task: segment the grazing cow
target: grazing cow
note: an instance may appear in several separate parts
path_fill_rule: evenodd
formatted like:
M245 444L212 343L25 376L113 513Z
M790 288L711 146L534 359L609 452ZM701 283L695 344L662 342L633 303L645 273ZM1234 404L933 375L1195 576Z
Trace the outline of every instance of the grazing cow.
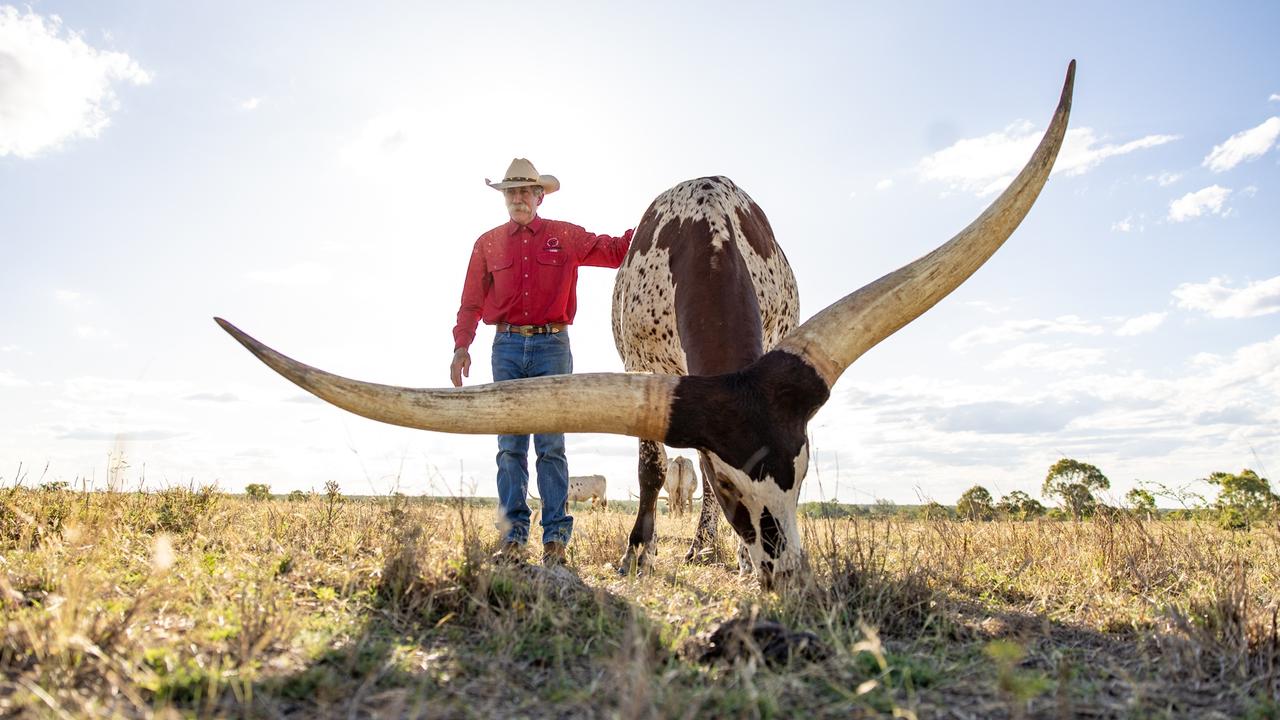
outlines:
M571 476L568 480L568 502L581 502L590 501L593 509L607 508L607 500L605 496L606 486L606 478L601 475L591 475L587 476Z
M667 466L664 487L668 495L668 508L670 513L675 516L682 516L687 511L692 511L693 495L696 489L697 478L692 461L682 456L678 456L669 460Z
M727 177L706 177L681 183L656 198L639 223L616 280L613 301L613 327L616 345L627 371L714 377L743 370L771 349L799 324L799 300L794 276L762 210ZM642 438L639 453L640 510L619 570L645 569L655 551L653 514L666 460L663 443ZM738 501L717 500L716 486L727 487L733 482L715 469L714 453L700 449L704 491L698 527L686 558L692 560L710 553L716 533L721 506L727 511ZM749 544L748 536L740 532L739 540ZM747 556L740 546L739 558Z
M807 425L844 371L862 354L939 302L971 275L1003 244L1030 210L1049 175L1068 126L1075 67L1072 60L1055 115L1029 162L1008 187L975 221L937 249L833 303L793 330L793 280L762 213L741 190L722 177L685 182L660 196L644 215L617 281L615 296L622 307L614 316L615 339L627 367L650 372L582 374L525 379L464 388L411 389L347 379L291 360L219 318L218 323L268 366L324 400L365 417L402 426L445 432L484 434L583 432L622 434L640 439L640 506L622 565L643 569L653 554L655 501L662 484L662 445L699 450L708 497L714 497L739 537L763 587L770 588L805 565L796 512L800 485L808 469Z

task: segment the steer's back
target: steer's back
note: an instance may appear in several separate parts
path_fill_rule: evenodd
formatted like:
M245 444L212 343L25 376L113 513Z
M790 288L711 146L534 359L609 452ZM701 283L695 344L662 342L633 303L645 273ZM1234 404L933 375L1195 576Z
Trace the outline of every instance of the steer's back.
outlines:
M659 196L647 210L633 236L632 245L617 276L613 300L613 327L615 342L626 370L673 374L713 374L740 370L773 346L798 324L799 302L793 273L763 212L746 193L725 177L709 177L683 182Z

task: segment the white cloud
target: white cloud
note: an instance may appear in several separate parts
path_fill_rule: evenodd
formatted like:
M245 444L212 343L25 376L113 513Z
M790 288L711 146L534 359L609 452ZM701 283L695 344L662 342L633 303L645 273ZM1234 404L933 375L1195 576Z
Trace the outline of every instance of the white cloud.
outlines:
M1240 163L1261 157L1272 148L1280 137L1280 117L1273 116L1254 128L1237 133L1220 145L1215 146L1203 162L1204 166L1217 173L1232 169Z
M427 152L424 146L423 129L433 125L416 112L396 112L383 114L371 118L353 139L340 149L339 156L344 165L358 171L377 174L393 169L408 166L422 159Z
M1151 332L1160 326L1166 318L1167 312L1153 312L1131 318L1125 321L1114 333L1119 336L1134 336Z
M1280 393L1280 335L1272 339L1239 348L1229 356L1201 353L1192 359L1195 370L1195 382L1207 397L1218 397L1223 401L1230 400L1231 393L1239 393L1247 397L1251 394L1246 390L1242 393L1241 388L1251 386L1274 393ZM1275 407L1275 400L1259 393L1255 399L1265 407ZM1213 403L1202 403L1209 406Z
M30 383L18 377L11 372L2 370L0 370L0 387L21 387L29 385Z
M1041 138L1041 131L1028 121L1018 121L1001 131L976 138L962 139L951 146L926 157L916 165L920 179L944 182L952 189L987 196L1003 190L1028 160ZM1079 128L1068 131L1052 172L1076 175L1089 171L1108 158L1164 144L1179 138L1173 135L1151 135L1123 144L1102 144L1091 128Z
M887 190L893 187L895 181L886 178L880 181L875 185L875 189L879 191Z
M56 290L54 294L55 299L60 303L69 307L76 308L81 306L82 302L82 296L79 292L67 290Z
M895 478L908 487L912 476L955 477L954 483L936 479L929 492L948 503L971 484L980 483L998 495L1019 488L1036 494L1046 466L1064 456L1088 459L1116 480L1117 495L1123 495L1120 478L1175 478L1179 483L1234 464L1254 446L1264 458L1280 449L1280 345L1279 335L1270 340L1199 357L1196 363L1150 375L1143 371L1119 370L1109 361L1039 383L1011 382L1011 372L991 373L992 383L973 384L927 376L912 376L849 384L843 402L828 402L810 426L816 465L827 455L820 477L829 491L833 476ZM859 438L857 453L843 451L836 467L822 445L825 433ZM814 468L805 488L817 487Z
M1147 180L1155 181L1159 186L1164 187L1171 185L1181 180L1184 175L1183 173L1163 172L1158 175L1151 175L1147 176Z
M1269 96L1269 101L1280 101L1280 94L1276 94L1274 93Z
M332 276L332 272L328 267L312 262L307 262L280 269L252 271L245 273L245 278L252 281L270 285L294 286L309 285L319 285L328 282Z
M1182 222L1205 214L1222 215L1229 213L1229 208L1224 210L1225 202L1232 192L1229 188L1225 188L1215 184L1197 191L1189 193L1171 202L1168 217L1172 222Z
M966 301L965 304L979 309L991 314L1001 314L1011 309L1009 305L1000 305L989 301L981 300Z
M1098 365L1103 362L1106 351L1098 348L1078 348L1072 347L1056 348L1040 343L1028 343L1011 348L1000 355L988 368L992 370L1018 368L1039 369L1060 372Z
M983 326L965 333L954 340L950 345L955 350L963 351L979 345L1000 343L1034 335L1053 334L1072 334L1099 335L1103 333L1103 328L1088 323L1076 316L1067 315L1051 320L1042 320L1038 319L1009 321L996 326Z
M186 433L165 429L120 430L105 430L94 427L78 427L70 428L58 426L51 429L56 433L55 437L60 440L83 440L119 443L126 442L150 442L163 441L181 437Z
M187 400L202 401L224 403L239 402L239 397L233 393L227 392L218 393L210 392L202 392L189 395L183 398Z
M121 82L141 85L150 82L151 76L125 53L98 50L86 44L79 33L63 30L61 21L56 15L45 18L28 10L24 15L12 6L0 6L0 156L33 157L46 150L60 148L66 141L97 137L110 121L110 114L119 107L113 86Z
M168 381L133 380L87 376L66 379L63 384L65 398L74 402L89 405L116 406L143 398L160 398L169 399L189 394L190 390L179 383Z
M1236 289L1228 286L1230 279L1215 277L1204 283L1184 283L1174 290L1173 294L1181 308L1202 311L1216 318L1245 318L1262 316L1280 312L1280 275L1266 280L1250 283L1243 288Z
M1136 231L1141 233L1145 228L1141 221L1141 216L1139 216L1139 220L1135 221L1132 214L1121 220L1113 223L1111 227L1111 231L1128 233Z
M245 112L252 111L258 108L261 103L261 99L257 97L251 97L239 103L239 108Z
M74 327L74 332L77 337L87 340L102 340L110 337L110 333L107 329L84 325Z
M1099 145L1100 140L1095 136L1092 129L1087 127L1068 131L1063 146L1055 163L1054 172L1063 172L1069 175L1077 175L1082 174L1096 167L1106 159L1162 145L1180 139L1175 135L1150 135L1122 144L1111 144Z

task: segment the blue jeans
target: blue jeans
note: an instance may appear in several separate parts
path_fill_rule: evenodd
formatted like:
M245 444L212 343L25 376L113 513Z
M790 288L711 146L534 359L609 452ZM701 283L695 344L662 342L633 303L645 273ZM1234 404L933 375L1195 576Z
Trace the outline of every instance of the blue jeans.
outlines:
M498 381L572 373L572 358L567 330L554 334L539 334L526 337L513 333L496 333L492 349L493 380ZM568 470L563 433L534 434L538 490L542 502L541 519L544 543L555 541L568 545L572 534L573 518L568 513ZM529 477L527 462L529 435L498 435L497 484L501 518L499 528L504 540L523 544L528 540L531 512L526 500Z

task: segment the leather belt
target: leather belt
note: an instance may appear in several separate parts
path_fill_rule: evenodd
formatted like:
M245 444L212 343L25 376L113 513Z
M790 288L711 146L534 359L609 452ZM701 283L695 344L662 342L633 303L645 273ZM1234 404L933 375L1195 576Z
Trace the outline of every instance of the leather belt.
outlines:
M543 325L513 325L504 322L500 322L495 324L496 332L503 333L513 333L527 337L539 334L554 334L559 333L567 329L568 325L564 323L550 323Z

